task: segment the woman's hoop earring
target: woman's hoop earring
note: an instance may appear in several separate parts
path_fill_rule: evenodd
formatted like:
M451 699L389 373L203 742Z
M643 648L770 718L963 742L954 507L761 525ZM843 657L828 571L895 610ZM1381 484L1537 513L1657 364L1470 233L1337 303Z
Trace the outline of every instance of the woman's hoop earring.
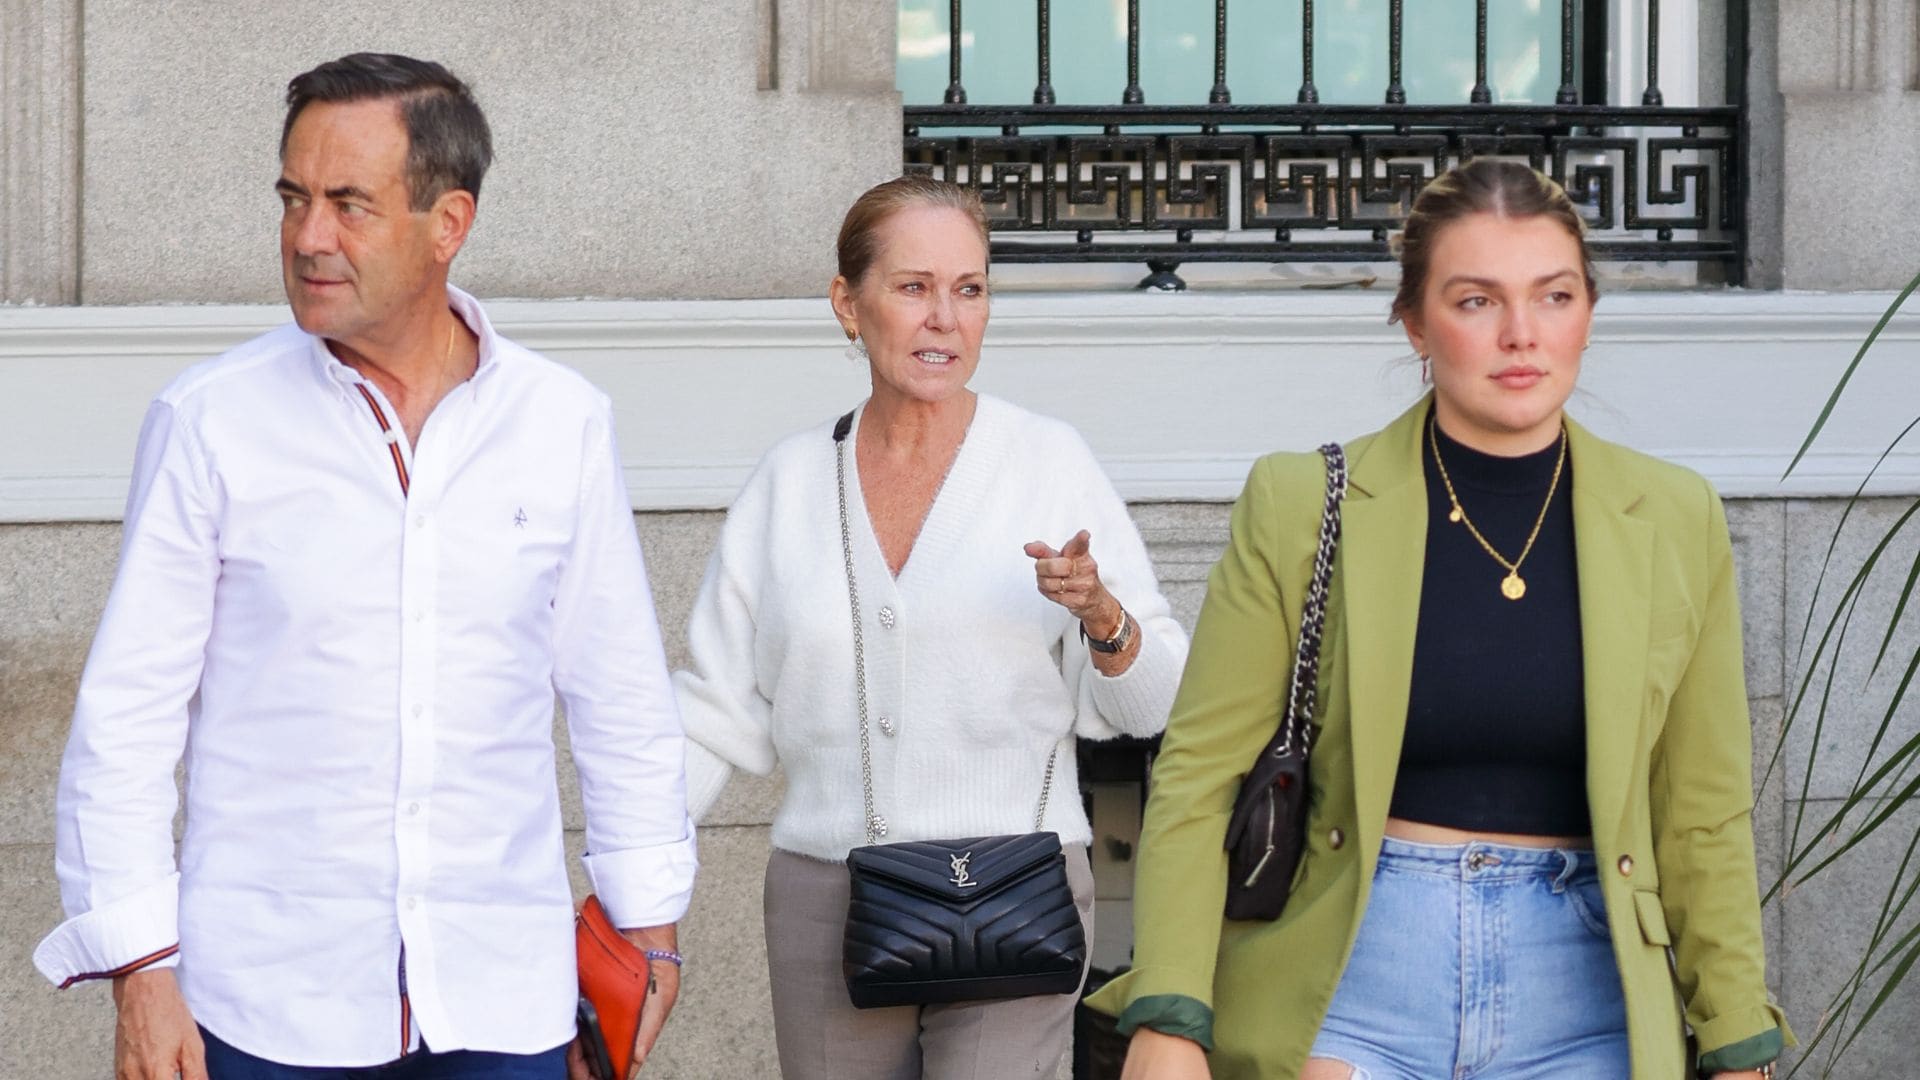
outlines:
M857 336L852 336L843 352L849 361L855 363L865 363L870 361L869 351L864 341Z

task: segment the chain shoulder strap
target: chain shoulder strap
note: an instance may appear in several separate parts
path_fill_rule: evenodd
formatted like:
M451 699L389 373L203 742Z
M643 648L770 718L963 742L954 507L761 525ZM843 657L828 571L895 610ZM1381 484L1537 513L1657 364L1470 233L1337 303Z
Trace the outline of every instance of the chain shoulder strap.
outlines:
M851 612L864 817L866 843L872 845L884 838L888 830L887 822L874 808L870 729L865 672L861 606L858 597L851 542L851 533L846 474L847 437L851 430L855 413L850 411L838 420L833 431L836 453L836 477L841 543ZM1048 758L1034 825L1035 831L1040 831L1048 802L1059 748L1056 742Z
M1326 486L1313 571L1302 612L1286 710L1273 752L1279 757L1294 753L1304 758L1308 751L1307 729L1316 704L1318 665L1333 566L1341 529L1341 505L1347 486L1347 468L1342 447L1332 442L1320 448L1326 464Z

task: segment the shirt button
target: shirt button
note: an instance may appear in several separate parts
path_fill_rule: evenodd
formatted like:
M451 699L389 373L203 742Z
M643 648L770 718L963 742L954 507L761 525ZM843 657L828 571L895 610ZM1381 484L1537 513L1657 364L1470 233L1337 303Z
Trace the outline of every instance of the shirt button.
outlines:
M1622 876L1630 876L1633 870L1634 865L1634 861L1630 855L1622 855L1617 862L1617 869Z
M882 606L878 611L879 619L883 628L891 630L894 627L896 619L894 611L890 606Z
M420 717L424 712L424 705L417 703L412 708L412 714L416 717Z
M426 616L426 612L422 610L423 611L416 611L413 617L413 619L416 623L423 622Z
M406 909L411 911L417 908L417 898L413 897L408 897L405 902Z
M1344 845L1345 838L1343 830L1337 827L1329 829L1327 836L1327 841L1330 849L1335 850L1341 849Z
M424 528L427 520L425 514L416 514L413 521L416 528Z
M407 810L408 815L417 815L420 811L420 805L417 801L409 803Z

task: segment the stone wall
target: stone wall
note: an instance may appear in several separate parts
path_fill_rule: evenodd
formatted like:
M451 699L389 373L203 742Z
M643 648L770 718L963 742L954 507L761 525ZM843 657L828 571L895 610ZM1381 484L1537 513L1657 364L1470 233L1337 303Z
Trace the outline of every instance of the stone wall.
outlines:
M51 856L53 789L72 696L112 574L119 528L111 524L0 526L0 706L0 1079L90 1080L106 1073L112 1042L111 1007L104 987L93 985L58 993L40 981L28 962L33 945L60 917ZM759 896L778 782L739 777L701 833L703 871L683 936L690 959L685 994L650 1075L694 1079L774 1076ZM1763 774L1794 684L1800 633L1829 541L1846 505L1841 500L1731 500L1729 507L1741 589L1756 743L1756 778ZM1903 820L1863 851L1768 909L1771 982L1803 1035L1808 1035L1861 953L1896 861L1914 832ZM1803 840L1850 788L1889 693L1920 636L1900 634L1877 676L1866 678L1879 637L1860 631L1845 650L1810 786L1802 793L1802 764L1811 756L1812 723L1797 722L1783 763L1763 788L1756 817L1764 877L1777 873L1784 839L1804 810ZM1176 611L1190 626L1203 597L1205 574L1225 542L1226 505L1148 502L1133 507ZM643 514L638 517L672 661L684 664L684 622L721 520L717 512ZM1920 992L1896 996L1836 1076L1900 1075L1911 1053L1903 1034L1920 1004ZM1856 507L1828 574L1843 581L1906 506L1906 499L1878 499ZM1884 625L1919 543L1897 544L1857 617L1862 627ZM1103 898L1103 940L1125 923L1123 888ZM1916 726L1911 708L1895 719L1894 743L1912 736ZM580 845L578 803L569 797L569 846ZM1831 608L1834 585L1828 584L1821 607Z
M591 0L534 6L501 0L400 5L354 0L328 6L324 18L294 17L279 5L197 0L8 0L0 10L0 302L110 303L278 301L276 157L287 79L319 62L356 50L403 52L441 60L472 83L494 129L496 158L480 203L482 223L463 257L464 280L483 295L529 297L715 297L815 295L831 276L831 231L854 194L898 171L899 104L892 86L893 0L708 0L695 4Z
M1780 286L1798 289L1899 288L1920 272L1920 225L1905 203L1911 188L1905 179L1920 169L1920 75L1920 5L1913 0L1803 0L1781 4L1755 4L1761 29L1774 29L1775 37L1761 39L1755 56L1775 48L1778 98L1777 190L1762 158L1752 163L1763 195L1780 194ZM1757 148L1767 147L1774 134L1763 128L1755 132ZM1756 121L1776 106L1761 98ZM1766 92L1765 79L1755 79L1756 92Z

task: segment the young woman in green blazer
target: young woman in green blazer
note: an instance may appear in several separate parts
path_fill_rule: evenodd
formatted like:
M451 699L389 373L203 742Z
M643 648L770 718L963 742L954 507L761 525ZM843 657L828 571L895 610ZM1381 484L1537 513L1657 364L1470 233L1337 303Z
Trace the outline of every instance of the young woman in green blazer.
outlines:
M1418 196L1402 239L1403 280L1392 310L1430 374L1434 392L1382 431L1346 444L1350 477L1323 646L1304 851L1285 910L1274 922L1224 920L1226 824L1243 774L1277 726L1316 540L1325 473L1318 454L1274 454L1257 463L1233 512L1229 547L1214 570L1147 804L1135 899L1135 966L1092 998L1132 1035L1125 1080L1426 1080L1449 1076L1662 1080L1764 1076L1792 1034L1767 994L1751 826L1751 744L1732 553L1720 499L1698 475L1595 438L1563 415L1587 341L1595 294L1580 218L1554 181L1519 164L1483 158L1439 178Z

